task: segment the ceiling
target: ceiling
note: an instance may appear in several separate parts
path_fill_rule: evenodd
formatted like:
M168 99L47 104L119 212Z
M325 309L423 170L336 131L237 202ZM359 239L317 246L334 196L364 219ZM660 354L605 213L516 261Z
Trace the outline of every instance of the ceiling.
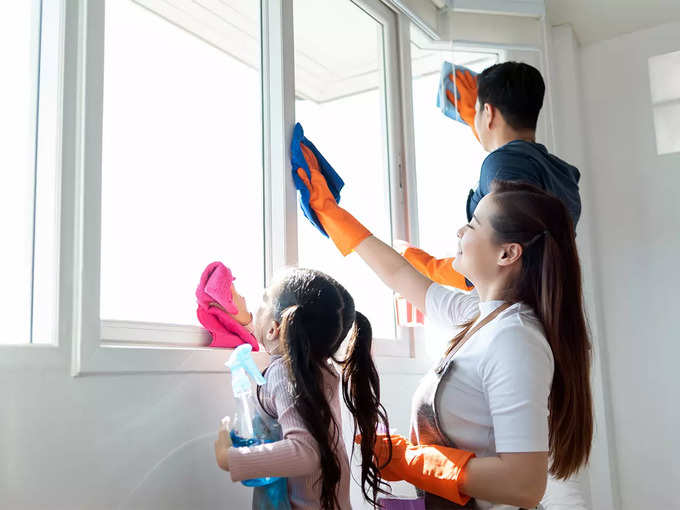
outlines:
M680 0L546 0L546 8L549 22L553 25L558 25L567 23L571 24L579 41L584 45L669 22L680 21Z
M382 39L384 35L382 25L350 0L294 0L295 68L296 96L320 103L378 88L381 84L383 64ZM259 3L254 0L131 0L214 46L254 69L260 68L259 47ZM496 56L485 53L459 52L452 54L414 47L412 56L415 75L439 72L442 60L449 57L459 64L473 66Z

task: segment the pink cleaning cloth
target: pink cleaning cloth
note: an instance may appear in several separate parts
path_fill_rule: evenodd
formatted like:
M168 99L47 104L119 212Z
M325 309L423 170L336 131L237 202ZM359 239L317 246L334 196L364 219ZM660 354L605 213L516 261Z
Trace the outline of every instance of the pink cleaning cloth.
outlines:
M220 262L213 262L207 266L201 275L201 279L196 291L196 295L198 303L197 316L200 323L211 333L213 340L209 346L214 347L232 348L245 343L251 344L254 352L259 350L258 342L250 331L234 319L230 314L237 314L239 310L233 300L231 289L234 278L229 268ZM215 301L225 309L209 305Z

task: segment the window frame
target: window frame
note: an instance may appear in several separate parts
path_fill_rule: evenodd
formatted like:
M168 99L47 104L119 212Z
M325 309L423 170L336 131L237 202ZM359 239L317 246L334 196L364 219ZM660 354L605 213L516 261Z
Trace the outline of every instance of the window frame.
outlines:
M106 373L137 373L222 372L227 350L205 347L206 333L197 327L123 321L100 321L99 311L101 200L101 181L105 0L83 3L64 0L62 77L63 83L61 196L59 330L54 364L70 357L71 375L78 376ZM297 263L297 196L289 171L289 142L295 118L293 1L261 0L261 60L264 191L264 241L265 283L269 282L275 271ZM417 20L387 0L349 0L383 24L383 50L385 85L386 159L389 171L391 227L393 237L418 243L417 197L411 85L410 24ZM378 366L386 373L423 373L428 367L418 330L398 327L396 339L375 339L374 350ZM25 360L36 361L25 349L20 356ZM267 355L257 353L256 360L263 363Z
M198 327L127 321L101 321L99 313L100 273L102 120L104 55L104 0L80 5L77 12L78 59L72 77L77 84L76 126L72 142L78 147L71 183L76 206L73 212L73 277L69 283L72 287L72 340L71 373L75 376L105 373L127 373L224 372L225 350L206 347L207 333ZM265 281L269 282L278 269L297 264L297 196L289 171L289 142L295 118L293 23L293 2L261 1L261 60L264 191L264 239ZM408 188L404 182L407 178L404 119L410 110L410 90L404 95L404 74L403 63L410 63L409 46L399 40L408 33L406 20L377 0L351 0L383 24L384 44L387 144L390 179L392 229L394 237L405 238L416 223L408 214ZM390 359L384 364L387 371L396 370L394 357L408 362L415 356L413 331L398 327L401 331L396 339L375 339L374 354ZM255 360L264 364L267 354L257 352Z
M77 35L80 51L75 76L78 86L80 107L76 115L80 140L76 142L81 148L75 169L74 182L78 204L75 214L74 238L77 249L73 262L79 276L74 283L74 300L71 372L73 376L107 373L151 373L224 372L225 350L207 347L208 334L201 327L131 321L101 321L100 316L101 188L105 5L105 0L80 5ZM266 353L254 353L257 364L266 363ZM284 12L280 12L278 19L269 12L271 23L283 23ZM262 33L277 34L271 26L266 31L263 26ZM270 2L262 1L263 12ZM273 147L264 157L271 156L275 151ZM276 83L277 75L273 72L272 81ZM281 62L269 62L272 68ZM265 246L267 246L267 232L265 228ZM263 111L263 120L268 114ZM281 53L272 52L280 57Z
M55 138L53 142L57 151L54 155L56 189L54 190L56 218L54 224L56 230L55 251L50 255L55 257L59 274L55 275L56 283L56 292L52 297L55 317L50 342L36 343L31 340L20 343L0 344L0 368L13 370L18 366L29 368L50 368L62 366L66 350L61 341L66 323L63 319L64 314L63 298L64 290L62 269L66 247L62 237L64 217L62 213L64 200L62 188L64 163L67 157L63 150L63 140L67 122L64 107L66 92L64 84L64 55L68 50L65 41L65 0L53 0L58 3L54 9L58 14L54 25L49 27L49 32L56 32L49 42L56 44L54 65L56 91L50 91L57 96L56 115L49 117L49 122L55 122ZM40 122L45 122L44 116L40 116L41 91L40 77L44 70L43 65L47 64L43 56L43 49L39 48L35 55L37 59L35 63L38 70L33 86L35 96L33 104L36 114L33 120L33 129L36 138L34 142L35 149L34 164L38 165ZM41 46L45 43L44 6L42 4L35 14L39 27L37 44ZM34 187L38 186L37 181L37 165L33 170ZM35 306L34 290L31 290L31 307ZM33 230L35 230L36 213L34 204ZM34 232L34 250L36 241ZM32 281L27 283L34 286Z

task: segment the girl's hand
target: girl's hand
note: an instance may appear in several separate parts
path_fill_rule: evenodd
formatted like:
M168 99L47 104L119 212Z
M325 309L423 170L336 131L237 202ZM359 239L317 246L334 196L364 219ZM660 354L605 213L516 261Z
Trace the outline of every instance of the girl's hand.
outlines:
M229 422L230 420L227 416L222 422L218 431L218 438L214 444L215 455L218 466L225 471L229 471L228 452L229 448L233 445L229 433Z

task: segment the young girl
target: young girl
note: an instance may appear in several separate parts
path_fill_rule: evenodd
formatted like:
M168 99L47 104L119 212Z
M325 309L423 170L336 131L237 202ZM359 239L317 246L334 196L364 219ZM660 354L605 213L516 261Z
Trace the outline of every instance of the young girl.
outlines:
M232 481L270 476L287 477L290 502L293 509L349 509L350 464L343 441L339 389L341 384L344 401L354 418L354 432L361 434L361 482L364 495L375 507L377 494L382 492L378 466L374 463L372 450L378 424L389 430L388 420L381 404L378 375L371 357L372 332L369 320L355 309L352 297L339 283L324 273L307 269L293 269L277 279L265 292L262 303L255 316L254 334L273 358L265 374L266 381L258 393L258 401L265 412L280 422L283 437L281 441L251 447L233 448L226 431L221 431L215 449L218 465L231 473ZM334 356L351 330L346 356L339 360ZM341 375L336 371L334 362L341 367Z

